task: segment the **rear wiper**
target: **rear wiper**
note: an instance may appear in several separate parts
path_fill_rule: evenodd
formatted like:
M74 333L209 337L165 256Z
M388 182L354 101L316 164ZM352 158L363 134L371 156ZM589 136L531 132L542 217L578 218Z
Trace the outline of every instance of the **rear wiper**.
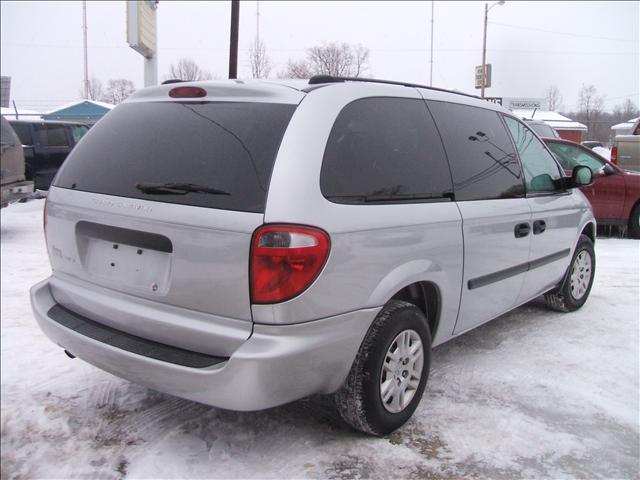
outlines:
M230 193L222 190L202 185L187 183L136 183L136 188L145 193L152 194L171 194L184 195L191 192L202 193L206 193L218 195L231 195Z
M387 195L383 194L361 195L337 195L326 197L329 199L341 199L355 202L374 203L412 201L428 200L441 201L449 201L453 200L453 192L445 192L442 194L395 194Z

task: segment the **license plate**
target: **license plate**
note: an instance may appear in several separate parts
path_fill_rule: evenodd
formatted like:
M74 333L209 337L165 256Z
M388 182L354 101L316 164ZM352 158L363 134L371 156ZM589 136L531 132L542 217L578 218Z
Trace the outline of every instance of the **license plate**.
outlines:
M169 284L171 257L170 253L92 238L88 240L84 266L89 275L117 288L127 287L136 291L159 295L166 293Z

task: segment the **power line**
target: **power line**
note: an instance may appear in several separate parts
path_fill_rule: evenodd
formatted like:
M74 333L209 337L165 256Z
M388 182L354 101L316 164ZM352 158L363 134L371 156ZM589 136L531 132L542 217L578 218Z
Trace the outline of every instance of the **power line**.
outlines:
M633 42L637 44L638 40L614 38L610 37L605 37L589 35L573 33L569 32L563 32L524 26L518 25L508 24L496 22L488 22L494 25L525 30L536 31L561 35L576 37L597 39L614 41L625 42Z
M598 51L578 51L564 50L542 51L503 49L491 49L492 52L510 53L520 55L524 54L557 55L567 54L576 55L638 55L640 52ZM14 47L21 48L25 47L44 48L58 48L79 49L83 48L82 46L46 44L18 43L12 43L4 42L3 47ZM190 50L227 52L227 48L209 47L179 46L163 46L162 50ZM395 54L404 52L409 53L415 53L424 52L425 48L402 48L400 49L369 49L370 52L377 53L386 53ZM482 49L478 48L434 48L434 52L462 52L477 53ZM270 48L270 52L283 52L296 53L307 52L304 48L293 49L289 48ZM125 46L91 45L90 48L105 49L129 49ZM247 52L251 49L238 48L242 52Z

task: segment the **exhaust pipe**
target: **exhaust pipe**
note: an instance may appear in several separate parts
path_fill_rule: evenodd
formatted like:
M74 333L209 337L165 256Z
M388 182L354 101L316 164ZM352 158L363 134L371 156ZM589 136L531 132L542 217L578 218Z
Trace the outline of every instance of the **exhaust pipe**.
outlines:
M74 359L77 357L71 353L67 350L65 348L64 352L70 359Z

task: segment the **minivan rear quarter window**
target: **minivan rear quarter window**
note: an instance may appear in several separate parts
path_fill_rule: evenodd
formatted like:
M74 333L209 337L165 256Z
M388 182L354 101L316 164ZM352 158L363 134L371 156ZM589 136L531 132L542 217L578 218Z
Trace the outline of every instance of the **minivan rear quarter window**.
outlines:
M451 178L442 144L433 121L421 99L386 98L367 98L355 101L345 106L338 116L330 134L323 159L320 182L322 194L331 201L337 203L416 202L446 200L452 192Z
M519 197L524 195L524 187L520 164L508 133L497 112L477 107L429 100L428 106L435 120L447 151L452 173L456 200L461 201Z
M221 209L263 213L265 208L266 194L275 157L285 130L296 106L287 104L236 102L143 102L120 105L89 130L67 159L55 181L54 186L89 192L149 200ZM137 185L161 185L169 183L192 184L227 193L217 194L210 191L186 192L161 192L138 188Z

